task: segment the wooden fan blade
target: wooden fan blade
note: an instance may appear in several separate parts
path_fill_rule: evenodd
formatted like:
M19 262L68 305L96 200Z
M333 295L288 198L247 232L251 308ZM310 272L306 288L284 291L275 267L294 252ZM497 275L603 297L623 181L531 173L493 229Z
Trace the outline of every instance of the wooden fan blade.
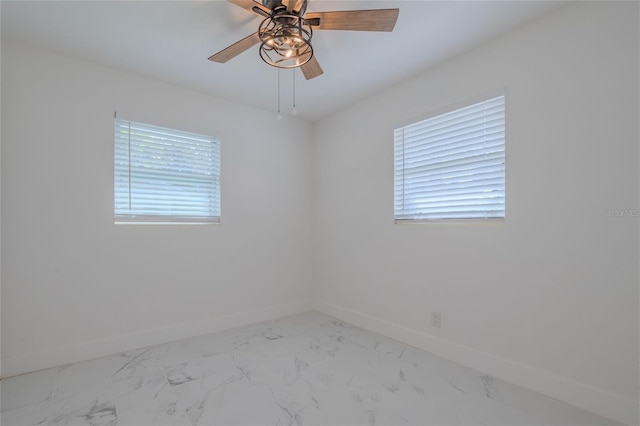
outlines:
M208 58L209 60L220 63L224 63L231 59L260 42L260 38L257 31L252 34L233 44L213 55Z
M314 54L308 62L301 66L301 69L305 77L305 79L309 80L323 74L323 71L319 64Z
M295 9L294 8L296 1L294 0L282 0L282 5L286 6L287 12L291 12Z
M319 18L320 22L316 29L327 30L344 30L367 31L382 31L389 32L393 30L399 14L399 9L377 9L373 10L334 11L328 12L315 12L307 13L304 19L309 20Z
M267 7L253 0L227 0L231 3L238 6L250 11L263 15L262 13L257 12L254 8L260 10L266 14L265 16L269 16L272 11Z
M299 12L303 4L304 0L282 0L282 4L287 7L287 12Z

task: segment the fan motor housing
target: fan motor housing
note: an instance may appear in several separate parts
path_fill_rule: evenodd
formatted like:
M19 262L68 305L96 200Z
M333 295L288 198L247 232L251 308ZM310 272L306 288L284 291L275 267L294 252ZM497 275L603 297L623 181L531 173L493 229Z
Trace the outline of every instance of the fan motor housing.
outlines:
M282 4L282 0L262 0L262 4L268 8L274 11L279 8L283 8L282 7L286 8L286 6ZM307 5L307 0L304 0L301 5L300 9L297 12L298 15L301 16L305 13ZM294 0L289 0L292 1L296 1Z

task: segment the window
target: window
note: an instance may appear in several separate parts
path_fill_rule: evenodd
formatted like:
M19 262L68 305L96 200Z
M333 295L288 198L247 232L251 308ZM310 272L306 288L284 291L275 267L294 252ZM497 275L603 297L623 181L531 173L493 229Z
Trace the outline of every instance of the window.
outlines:
M394 208L396 222L441 219L485 219L505 217L505 120L504 95L472 105L394 130Z
M141 222L166 223L185 222L189 223L220 222L220 142L211 137L115 118L115 152L114 159L115 217L116 223Z

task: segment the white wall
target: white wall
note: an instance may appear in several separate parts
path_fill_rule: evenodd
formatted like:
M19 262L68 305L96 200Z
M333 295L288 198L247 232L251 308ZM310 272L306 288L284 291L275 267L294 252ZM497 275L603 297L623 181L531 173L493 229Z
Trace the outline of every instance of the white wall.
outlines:
M638 209L639 193L639 65L638 3L578 2L523 28L319 122L315 128L316 299L319 310L391 336L629 424L638 424L639 334L638 217L607 217L605 210ZM393 128L428 117L430 113L506 87L507 129L507 219L501 223L437 223L417 225L393 225ZM442 312L442 329L430 327L430 311Z
M275 114L216 99L159 82L13 44L2 43L2 368L5 376L266 319L309 309L311 274L310 242L311 174L309 124L288 120L276 121ZM153 225L114 225L113 202L113 110L123 117L218 136L222 144L222 221L220 225L163 226Z

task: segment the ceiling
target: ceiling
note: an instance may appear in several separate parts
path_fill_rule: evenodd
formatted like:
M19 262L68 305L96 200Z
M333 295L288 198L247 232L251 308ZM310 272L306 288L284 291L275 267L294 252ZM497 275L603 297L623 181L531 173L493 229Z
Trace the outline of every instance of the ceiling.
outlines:
M257 30L261 17L225 1L13 1L1 0L1 39L35 46L189 88L233 101L275 111L277 106L277 71L260 60L257 46L224 64L207 61L209 56ZM356 101L426 70L432 66L508 32L528 21L549 13L564 4L557 1L377 1L309 0L308 11L400 8L399 17L394 31L389 33L342 31L314 31L312 43L317 58L325 73L312 80L305 81L300 71L296 71L296 91L297 117L310 121L317 120ZM280 75L283 113L291 109L293 71L283 70Z

